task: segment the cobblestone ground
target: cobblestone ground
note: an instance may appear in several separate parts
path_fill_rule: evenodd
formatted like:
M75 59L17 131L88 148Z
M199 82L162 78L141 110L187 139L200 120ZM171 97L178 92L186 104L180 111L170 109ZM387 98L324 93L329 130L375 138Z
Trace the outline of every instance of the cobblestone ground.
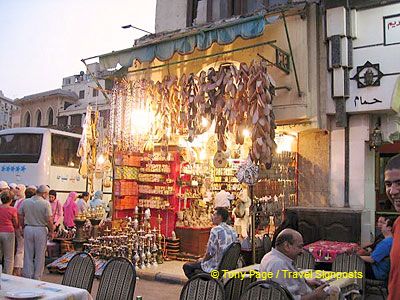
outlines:
M143 300L149 300L172 299L170 300L179 299L180 291L181 291L182 285L165 283L140 279L136 283L135 296L142 296ZM42 279L43 281L55 283L61 283L62 279L62 275L58 274L51 274L46 271ZM91 295L95 299L99 283L99 280L95 279Z

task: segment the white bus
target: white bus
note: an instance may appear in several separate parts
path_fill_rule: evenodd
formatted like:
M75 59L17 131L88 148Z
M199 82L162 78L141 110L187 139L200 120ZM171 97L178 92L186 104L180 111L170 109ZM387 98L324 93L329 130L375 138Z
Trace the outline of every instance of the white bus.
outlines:
M33 127L24 127L20 128L6 129L0 131L0 179L9 183L13 182L18 184L33 185L47 184L52 189L57 190L57 198L64 202L69 192L74 191L80 193L87 190L87 181L81 177L78 171L80 160L76 153L78 148L81 135L52 129ZM101 180L95 182L95 189L102 190Z

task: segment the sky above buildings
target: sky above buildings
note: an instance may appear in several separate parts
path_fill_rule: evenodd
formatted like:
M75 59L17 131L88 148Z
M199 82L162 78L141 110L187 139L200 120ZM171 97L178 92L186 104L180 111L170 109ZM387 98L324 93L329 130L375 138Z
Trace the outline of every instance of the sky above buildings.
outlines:
M60 88L62 84L62 78L76 74L85 69L81 59L133 46L134 40L146 34L131 28L122 30L121 26L130 24L154 33L155 10L156 0L27 0L0 0L0 88L6 97L13 99L40 92Z

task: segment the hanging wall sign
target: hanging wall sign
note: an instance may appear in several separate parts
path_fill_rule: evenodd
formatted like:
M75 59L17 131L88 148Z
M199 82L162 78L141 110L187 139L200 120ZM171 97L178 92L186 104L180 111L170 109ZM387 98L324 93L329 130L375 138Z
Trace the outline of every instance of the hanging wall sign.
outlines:
M400 14L396 14L398 15L387 16L383 18L384 22L384 45L388 45L399 44L400 42Z

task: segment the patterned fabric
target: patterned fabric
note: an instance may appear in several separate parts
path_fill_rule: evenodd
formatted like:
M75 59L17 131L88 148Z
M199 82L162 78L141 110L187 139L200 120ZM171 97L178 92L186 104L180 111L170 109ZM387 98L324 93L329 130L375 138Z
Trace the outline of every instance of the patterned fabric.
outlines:
M95 273L95 265L92 258L90 254L84 253L77 253L69 262L67 268L63 277L62 284L73 287L85 289L90 293L91 291Z
M215 279L211 278L209 274L202 273L194 276L188 281L182 289L180 297L180 300L224 300L224 291L223 287L221 283Z
M210 234L209 240L207 246L207 254L211 256L209 260L201 262L201 266L203 271L210 273L212 270L217 269L222 259L224 252L232 243L237 241L237 234L235 230L224 222L222 222L217 226L211 229Z
M336 256L342 253L351 252L357 252L360 248L359 244L346 242L328 241L321 240L304 246L304 249L311 253L314 257L316 262L327 262L331 263L335 260Z

